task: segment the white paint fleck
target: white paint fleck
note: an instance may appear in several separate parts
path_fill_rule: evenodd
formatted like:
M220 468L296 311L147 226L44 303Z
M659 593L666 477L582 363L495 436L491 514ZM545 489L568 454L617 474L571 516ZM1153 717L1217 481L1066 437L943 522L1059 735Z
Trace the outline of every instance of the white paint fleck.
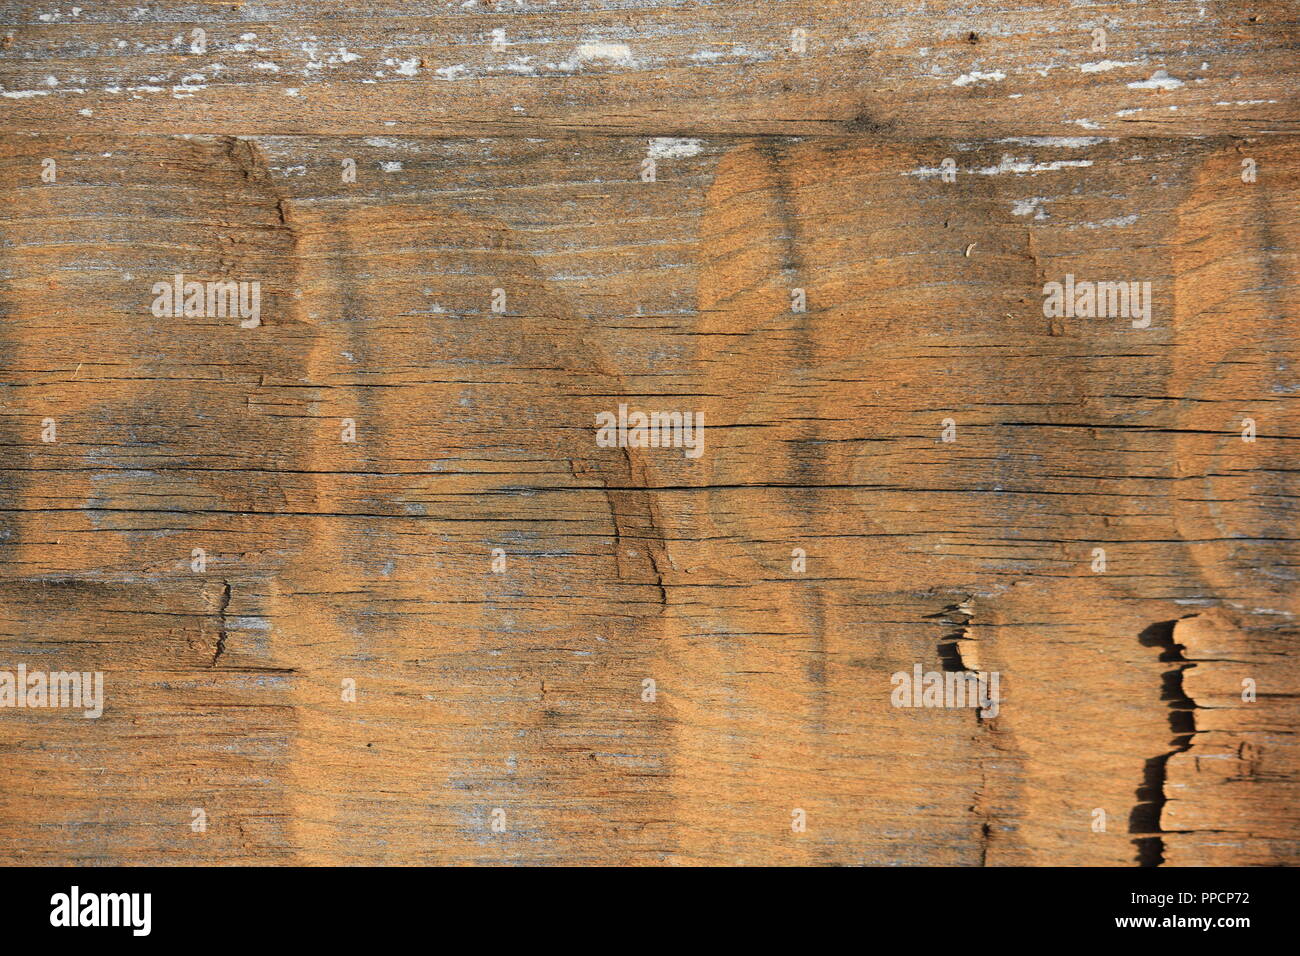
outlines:
M1157 70L1148 80L1131 82L1127 84L1128 88L1135 89L1151 89L1174 90L1182 87L1184 82L1176 78L1170 77L1165 70Z
M419 58L413 58L409 60L400 61L396 68L396 73L405 76L415 76L418 70L419 62Z
M1023 145L1071 148L1081 148L1098 144L1108 141L1113 141L1114 138L1090 136L1086 137L1032 136L1002 138L999 143L1011 143Z
M1069 168L1087 168L1093 165L1092 160L1058 160L1036 163L1030 160L1004 154L998 165L971 169L967 172L980 175L996 175L1006 173L1023 174L1056 171ZM921 167L901 174L924 179L939 177L945 171L938 167Z
M1043 220L1048 218L1046 212L1041 208L1041 204L1048 201L1048 197L1034 197L1015 201L1012 208L1012 215L1023 216L1033 215L1036 220Z
M594 42L579 45L575 52L575 56L578 62L606 60L630 65L633 61L632 53L629 46L624 43Z
M398 172L403 170L403 163L396 161L386 161L379 164L380 170L384 172Z
M671 159L691 157L699 154L703 143L698 139L659 137L649 140L649 157L655 159Z
M460 75L466 73L466 67L462 64L458 64L450 67L438 68L435 72L450 81L455 79Z
M1140 65L1135 61L1122 61L1104 60L1085 63L1080 65L1080 71L1084 73L1093 73L1109 71L1118 68Z
M972 71L971 73L962 75L952 81L953 86L963 87L976 83L986 81L994 82L1004 80L1006 75L998 70L988 72Z

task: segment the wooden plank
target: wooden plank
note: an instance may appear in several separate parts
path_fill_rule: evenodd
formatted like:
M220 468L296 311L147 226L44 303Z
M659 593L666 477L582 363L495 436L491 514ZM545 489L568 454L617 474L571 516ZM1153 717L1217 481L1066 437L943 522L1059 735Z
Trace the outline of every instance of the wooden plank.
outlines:
M25 7L0 66L10 93L74 68L88 92L4 98L0 230L0 668L104 671L105 714L0 707L0 860L10 863L1216 864L1297 862L1296 551L1297 154L1286 19L1225 4L1092 8L911 13L849 3L647 7L398 16L399 9L226 5L143 13L111 5L45 22ZM236 316L155 316L153 284L179 275L260 282L260 324L244 329ZM601 447L593 422L617 406L704 414L703 449ZM1069 275L1083 281L1150 282L1150 319L1044 314L1045 286ZM965 708L894 706L894 674L998 672L997 715ZM591 56L563 75L500 75L511 55L477 48L499 21L556 58L584 43L628 42L634 63ZM191 69L169 39L199 21L225 71L191 94L97 92ZM1105 57L1138 66L1066 71L1065 35L1090 42L1086 17L1119 19ZM806 58L745 56L805 17L813 21ZM1177 77L1215 48L1205 83L1129 91L1158 65ZM385 57L401 62L439 37L426 65L364 84ZM1104 120L1141 99L1180 109ZM994 67L1007 77L953 86L955 76ZM247 31L267 50L222 46ZM709 35L726 53L690 60Z
M1028 134L1193 135L1296 131L1295 7L1285 2L1157 2L1074 5L1013 0L991 9L948 0L901 6L875 0L633 3L610 0L565 0L545 5L504 3L418 5L329 2L210 3L141 6L129 0L115 0L71 11L15 2L0 65L5 129L44 128L55 120L68 132L183 132L239 135L396 133L453 136L565 130L651 135L876 133L893 139Z

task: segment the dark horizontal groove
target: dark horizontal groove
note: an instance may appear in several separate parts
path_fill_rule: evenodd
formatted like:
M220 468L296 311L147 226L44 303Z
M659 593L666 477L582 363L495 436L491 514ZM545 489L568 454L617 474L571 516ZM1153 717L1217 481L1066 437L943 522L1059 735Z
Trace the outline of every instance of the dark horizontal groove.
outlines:
M358 512L256 511L225 509L200 509L196 510L108 508L50 508L26 510L25 509L0 509L0 513L86 513L101 514L108 513L176 515L234 515L238 516L371 518L479 523L496 520L530 523L556 522L556 518L526 518L522 517L496 518L460 518L448 516L391 514Z
M350 475L369 477L427 477L444 478L473 476L518 475L521 469L502 471L378 471L318 470L283 468L224 468L198 467L187 465L157 465L143 464L106 469L101 467L8 468L0 467L0 472L33 473L88 473L112 475L116 473L147 472L152 474L181 473L212 473L286 475L290 474L339 476ZM524 460L517 464L538 463L533 460ZM541 458L541 462L554 460Z
M1107 429L1140 431L1154 433L1187 434L1199 434L1225 436L1239 435L1238 430L1181 429L1139 425L1069 423L1046 422L1004 422L985 425L973 422L965 428L992 427L1041 427L1067 429L1081 429L1098 430ZM1257 439L1269 438L1285 440L1300 440L1300 436L1278 435L1257 435Z
M608 484L542 486L511 486L475 491L442 493L447 497L511 497L527 494L583 492L702 492L722 490L763 489L846 490L865 490L936 494L1047 495L1073 497L1082 496L1101 497L1109 496L1096 491L1082 492L969 488L936 488L881 484L857 484L774 482L691 485L630 485ZM263 514L292 513L296 512L266 512L244 509L150 509L91 507L71 508L0 508L0 512L29 513L52 512L134 512ZM1111 497L1135 498L1148 497L1165 499L1167 495L1116 494ZM424 502L401 502L405 504L418 504Z
M132 668L133 672L137 670L142 673L158 673L204 675L224 673L231 674L240 673L263 674L298 674L297 670L293 668L285 668L231 665L230 666L182 668L170 669ZM265 706L258 704L232 704L228 705L210 704L206 704L202 706Z

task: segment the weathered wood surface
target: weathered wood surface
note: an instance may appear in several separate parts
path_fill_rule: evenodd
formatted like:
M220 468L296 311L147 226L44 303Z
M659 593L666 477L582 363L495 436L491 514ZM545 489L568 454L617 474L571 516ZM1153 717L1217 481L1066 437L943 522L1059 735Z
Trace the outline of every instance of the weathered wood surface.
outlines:
M655 3L638 0L563 0L556 2L327 3L269 2L141 4L119 0L79 8L10 1L3 85L15 126L91 131L198 132L218 134L366 134L387 123L402 133L452 136L585 129L617 133L835 134L869 132L900 138L989 135L998 132L1168 134L1295 132L1295 4L1179 0L1086 4L1007 2L991 8L950 0L889 4L874 0L812 0ZM1106 30L1105 50L1093 50L1097 28ZM197 53L193 30L204 30Z
M105 671L107 704L98 721L64 710L0 710L0 860L9 863L450 863L1295 864L1300 857L1296 550L1300 245L1294 6L1226 3L903 9L859 2L388 7L300 4L6 7L0 61L0 348L0 668ZM152 315L152 285L175 275L260 281L262 323ZM999 672L1000 712L891 706L891 675L919 664ZM593 418L619 405L705 413L705 453L597 446ZM1044 317L1043 286L1066 276L1151 282L1153 319ZM1106 25L1108 51L1090 53L1092 27ZM207 53L188 53L192 28L205 29ZM793 29L808 30L807 53L789 52Z

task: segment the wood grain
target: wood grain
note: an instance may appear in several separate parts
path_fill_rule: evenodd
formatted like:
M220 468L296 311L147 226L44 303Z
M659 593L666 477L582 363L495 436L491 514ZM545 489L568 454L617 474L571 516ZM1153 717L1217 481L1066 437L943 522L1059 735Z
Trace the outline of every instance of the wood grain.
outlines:
M1217 865L1300 862L1296 550L1300 243L1294 6L1226 3L936 5L564 2L551 5L97 4L79 12L15 2L3 8L0 98L0 668L104 671L105 713L0 708L0 862L12 863ZM262 323L152 315L152 285L175 276L260 281ZM618 405L704 413L704 453L598 446L593 420ZM999 672L1000 712L891 706L891 675L914 667ZM1044 316L1044 284L1065 277L1151 282L1152 320Z

